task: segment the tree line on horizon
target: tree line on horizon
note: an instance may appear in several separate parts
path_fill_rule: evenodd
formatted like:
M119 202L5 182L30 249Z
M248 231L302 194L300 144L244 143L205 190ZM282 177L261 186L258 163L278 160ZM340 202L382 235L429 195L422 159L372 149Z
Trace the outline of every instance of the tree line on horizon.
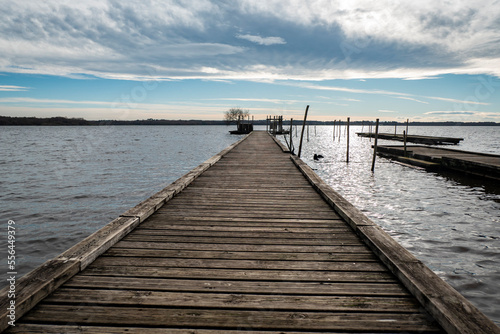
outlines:
M0 126L88 126L111 125L228 125L232 120L228 122L227 118L223 120L176 120L156 119L134 120L86 120L82 118L70 118L61 116L57 117L44 118L32 117L22 117L0 116ZM464 122L447 121L443 122L410 122L409 125L416 126L500 126L500 123L494 122ZM308 120L307 125L333 125L334 121L320 121ZM350 125L362 125L375 124L375 121L364 120L366 121L351 121ZM405 125L407 122L387 121L382 121L379 125ZM252 124L259 125L266 125L266 120L255 120ZM337 126L339 124L345 125L347 121L336 121ZM283 125L289 125L289 121L284 120ZM296 121L294 124L303 124Z

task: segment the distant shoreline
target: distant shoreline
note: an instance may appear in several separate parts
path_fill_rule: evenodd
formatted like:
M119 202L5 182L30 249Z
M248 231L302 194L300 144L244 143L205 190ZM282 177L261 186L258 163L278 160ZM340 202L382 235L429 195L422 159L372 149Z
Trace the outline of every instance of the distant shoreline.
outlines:
M81 118L53 117L49 118L27 117L20 117L0 116L0 126L92 126L115 125L232 125L222 120L173 120L157 119L135 120L102 120L94 121ZM410 122L409 125L414 126L500 126L500 123L494 122ZM334 121L307 121L307 125L333 125ZM406 125L406 122L386 121L381 121L380 125L385 126ZM351 121L350 125L366 125L376 123L372 120L367 120L363 121ZM257 120L253 121L253 125L266 125L266 120ZM289 125L289 121L283 121L284 125ZM340 121L341 125L345 125L346 121ZM302 122L295 122L296 125L302 124ZM336 120L337 125L340 123Z

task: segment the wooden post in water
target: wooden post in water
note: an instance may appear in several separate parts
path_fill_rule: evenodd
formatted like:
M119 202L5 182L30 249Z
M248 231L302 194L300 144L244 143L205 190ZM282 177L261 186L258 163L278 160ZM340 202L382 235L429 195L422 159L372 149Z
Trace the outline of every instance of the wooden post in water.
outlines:
M292 141L293 125L293 118L291 118L290 121L290 129L289 133L290 141L290 149L289 147L290 153L294 154L293 153L292 146L293 148Z
M277 118L278 117L274 116L273 127L273 135L276 136L277 128Z
M406 147L407 141L407 135L406 131L403 131L404 143L404 157L408 156L407 155L407 145Z
M396 136L397 132L397 122L396 120L395 127L395 131L394 135Z
M341 131L342 133L341 129L342 131L341 124L341 120L339 120L338 129L338 139L340 143L341 137Z
M309 106L308 104L305 111L305 112L303 124L302 128L300 141L299 148L298 156L300 159L301 154L303 139L304 132L306 123L307 117Z
M406 126L406 135L408 135L408 129L409 119L407 119Z
M335 141L335 132L336 120L334 120L333 123L333 141Z
M379 123L379 119L376 119L375 137L374 146L374 150L372 164L371 171L374 172L376 157L377 149L378 133Z
M346 130L347 134L347 144L346 161L348 164L349 160L349 135L350 121L350 117L348 117L347 120Z

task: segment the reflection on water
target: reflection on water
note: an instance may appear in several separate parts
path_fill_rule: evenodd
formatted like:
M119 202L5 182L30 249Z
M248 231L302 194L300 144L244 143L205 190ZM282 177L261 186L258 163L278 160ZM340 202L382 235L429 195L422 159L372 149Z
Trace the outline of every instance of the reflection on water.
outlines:
M381 226L402 245L470 300L499 325L500 323L500 230L500 194L498 184L480 181L450 174L436 174L390 162L378 156L374 174L370 171L373 152L373 140L356 137L355 132L361 132L361 127L351 127L349 163L346 163L346 139L343 133L333 141L333 127L317 126L315 131L310 128L310 141L304 140L302 151L302 159L335 190L364 212L368 217ZM413 134L449 136L466 138L461 144L451 148L489 153L500 154L500 127L413 127L408 131ZM326 157L319 161L312 160L315 153ZM382 132L395 132L393 127L380 130ZM394 144L394 142L379 141L380 145ZM299 138L293 138L297 144Z

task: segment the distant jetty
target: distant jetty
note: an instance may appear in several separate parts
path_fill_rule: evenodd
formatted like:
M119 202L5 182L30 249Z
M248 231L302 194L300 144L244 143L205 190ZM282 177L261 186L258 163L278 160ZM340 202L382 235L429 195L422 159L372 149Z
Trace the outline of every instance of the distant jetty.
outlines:
M399 134L379 133L377 135L374 133L362 133L357 133L358 136L363 137L369 137L373 138L378 135L378 139L398 141L404 141L421 144L432 145L457 145L464 138L441 137L433 136L407 135L406 138L403 134Z

